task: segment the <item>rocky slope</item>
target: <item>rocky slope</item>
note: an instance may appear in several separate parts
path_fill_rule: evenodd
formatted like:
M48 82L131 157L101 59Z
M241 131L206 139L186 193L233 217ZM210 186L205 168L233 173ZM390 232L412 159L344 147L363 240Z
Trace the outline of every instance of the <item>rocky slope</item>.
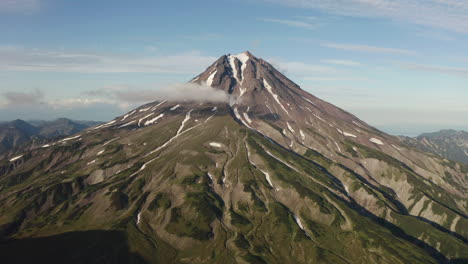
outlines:
M409 137L400 137L403 142L418 149L436 154L446 158L450 160L461 162L468 165L468 132L463 131L449 130L440 130L442 131L431 133L425 133L413 138Z
M468 258L467 233L467 166L428 155L404 144L397 138L376 130L354 116L307 93L263 60L247 53L223 56L190 82L209 85L230 94L230 102L158 101L140 107L105 124L93 127L70 137L21 153L16 153L0 162L0 234L6 242L0 245L0 252L7 252L7 258L24 249L25 241L65 241L78 230L83 237L91 230L122 233L126 240L108 244L102 252L112 252L122 248L130 262L173 263L426 263L464 262ZM79 248L74 258L81 260L99 255L84 244L77 242L72 247Z

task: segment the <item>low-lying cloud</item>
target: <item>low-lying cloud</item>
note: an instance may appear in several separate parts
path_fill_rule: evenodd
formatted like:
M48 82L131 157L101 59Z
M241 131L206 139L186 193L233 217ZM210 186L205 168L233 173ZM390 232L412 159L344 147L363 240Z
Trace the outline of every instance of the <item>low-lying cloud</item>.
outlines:
M14 92L12 91L4 92L0 94L3 99L0 103L0 107L4 108L7 107L19 107L35 105L39 104L43 104L44 94L41 90L37 89L36 90L28 92Z
M171 101L198 101L221 102L229 102L230 97L226 92L214 88L205 84L189 83L178 83L158 89L154 88L153 89L141 88L124 85L112 86L86 92L86 95L97 98L103 98L113 100L120 103L129 105L154 101L166 100Z

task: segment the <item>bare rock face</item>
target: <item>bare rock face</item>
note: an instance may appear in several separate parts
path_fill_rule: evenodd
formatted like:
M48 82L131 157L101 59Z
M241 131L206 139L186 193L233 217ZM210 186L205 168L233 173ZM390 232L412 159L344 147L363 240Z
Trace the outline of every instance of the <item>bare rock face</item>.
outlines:
M231 99L229 103L188 101L175 102L159 101L144 105L107 123L93 127L67 138L0 160L0 228L0 234L7 239L54 235L65 232L102 229L123 231L129 237L129 248L151 263L366 263L437 263L467 259L468 168L460 163L450 162L410 147L397 138L378 131L353 115L306 92L265 61L246 52L241 54L223 56L190 82L210 85L227 93Z

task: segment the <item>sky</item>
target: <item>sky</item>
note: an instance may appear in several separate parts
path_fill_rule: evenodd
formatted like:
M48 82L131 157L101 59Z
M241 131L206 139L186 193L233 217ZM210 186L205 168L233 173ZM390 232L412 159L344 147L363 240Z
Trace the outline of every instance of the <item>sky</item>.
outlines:
M184 83L203 71L223 54L236 54L247 50L271 63L305 90L354 114L371 125L393 134L415 135L447 128L468 130L468 7L468 0L185 0L96 1L30 0L0 0L0 120L37 119L47 120L62 117L83 120L110 120L144 103L154 101L153 95Z

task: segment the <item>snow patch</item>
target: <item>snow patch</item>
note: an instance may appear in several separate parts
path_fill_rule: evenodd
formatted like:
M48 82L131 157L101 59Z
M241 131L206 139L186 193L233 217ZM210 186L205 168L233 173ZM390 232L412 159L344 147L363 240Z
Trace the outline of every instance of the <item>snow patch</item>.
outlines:
M244 117L249 124L253 123L252 122L252 121L248 115L247 113L243 113Z
M215 116L215 114L212 115L205 120L204 123L207 123L211 118ZM197 123L197 120L196 121Z
M403 150L402 149L392 144L391 146L398 150L399 151ZM466 155L466 152L465 153ZM468 154L467 153L467 155L468 155Z
M214 179L211 173L209 171L207 174L208 176L211 180L212 181L214 181Z
M154 115L154 113L150 113L152 114L149 114L140 119L139 118L138 125L139 126L141 126L141 122L145 119L153 115Z
M223 146L219 143L215 142L210 142L209 145L214 147L218 147L219 148Z
M274 187L270 177L269 173L265 171L261 170L260 170L265 176L266 179L269 184L273 189Z
M349 194L349 187L345 184L343 184L343 186L347 193Z
M125 115L121 120L122 121L123 121L128 117L132 115L137 111L135 110L133 110L133 111Z
M301 221L300 218L298 218L294 213L293 216L296 222L301 229L304 230L304 226L303 226Z
M325 123L327 122L315 113L313 113L314 116L323 122L325 122Z
M212 112L217 111L218 108L217 107L213 107L212 111L211 109Z
M235 64L235 57L231 55L229 57L228 55L228 60L233 73L233 75L237 82L238 83L240 84L239 78L238 77L237 68ZM241 94L242 96L242 93Z
M370 138L369 140L374 143L380 145L384 145L384 144L381 140L374 138Z
M341 134L343 134L343 131L337 128L335 129ZM331 126L331 125L330 124L330 126Z
M173 111L180 107L179 103L178 105L173 106L175 107L170 108L170 111Z
M207 81L207 85L210 86L212 86L213 81L215 76L217 72L217 70L216 70L208 77Z
M285 165L290 168L297 172L298 172L298 170L289 164L277 157L263 147L266 153L277 160Z
M92 160L92 161L87 163L87 165L90 165L95 163L96 161L97 160Z
M110 140L104 143L103 146L105 146L118 139L120 137L116 137L116 138Z
M76 139L80 137L80 135L77 135L77 136L66 138L59 141L60 142L65 142L71 140Z
M272 88L268 82L264 79L263 78L263 83L266 88L267 88L268 92L272 95L275 100L285 112L289 115L289 113L280 101L278 95L274 93Z
M302 140L305 140L305 135L301 129L299 130Z
M310 100L304 97L302 98L304 99L310 103L315 106L318 106Z
M10 158L10 162L13 162L21 158L23 155L20 155L15 157L11 159Z
M152 111L156 110L159 106L166 102L165 100L163 101L162 101L152 108L151 111Z
M102 150L97 153L98 156L105 152L105 150Z
M241 63L241 74L242 82L244 79L244 71L247 65L247 61L250 59L248 55L245 53L241 53L233 56L238 59Z
M341 154L341 149L335 140L334 143L338 149Z
M50 147L50 144L46 144L41 147L44 148Z
M139 109L139 112L144 112L150 109L152 107L147 107L149 108L145 108Z
M246 53L240 53L242 54L232 55L228 56L229 63L231 68L233 72L234 77L236 80L238 84L239 82L240 93L239 97L241 97L247 90L246 88L242 87L242 83L244 79L244 71L246 67L246 63L249 59L248 55L244 54ZM241 66L241 81L239 80L238 75L237 68L235 64L235 59L236 59L240 62Z
M138 213L137 218L137 225L140 223L141 219L141 213L142 212Z
M361 127L361 126L362 125L357 122L353 120L352 123L353 123L358 126Z
M295 131L292 127L289 122L286 122L287 124L288 129L289 129L294 135Z
M158 147L157 148L146 155L145 156L151 155L152 154L156 152L165 147L182 134L198 126L198 125L192 127L182 132L186 122L190 119L190 115L193 110L194 109L192 109L188 111L183 121L182 121L181 125L176 133L176 135L171 138L166 142L162 145Z
M343 132L343 135L349 137L356 138L357 136L353 134L347 132Z
M253 129L245 122L244 121L241 117L241 115L240 115L238 110L237 107L236 108L235 106L233 110L236 117L239 121L247 127L251 129Z
M149 126L147 125L154 124L158 120L164 116L164 114L160 114L160 115L152 119L145 122L144 125L145 126Z
M136 120L135 120L128 122L118 127L118 128L122 128L130 125L136 122Z

